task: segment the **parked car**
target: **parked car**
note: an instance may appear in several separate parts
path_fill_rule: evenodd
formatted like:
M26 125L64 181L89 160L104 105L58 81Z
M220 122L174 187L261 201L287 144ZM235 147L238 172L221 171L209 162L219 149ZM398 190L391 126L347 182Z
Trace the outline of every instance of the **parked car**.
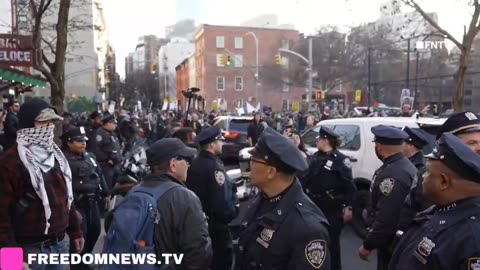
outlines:
M214 119L213 125L219 127L222 131L222 133L225 138L223 145L223 149L221 157L222 159L226 159L230 158L237 159L240 151L242 149L249 146L247 138L247 131L248 127L253 121L253 117L247 117L225 116L219 116Z
M350 158L351 162L354 181L357 188L353 204L353 217L352 224L355 231L361 236L366 235L366 227L365 218L370 196L370 184L374 173L382 164L375 154L373 138L374 140L374 136L371 132L372 127L380 124L398 127L401 128L405 126L420 129L429 139L429 144L424 149L424 153L427 154L431 152L433 148L438 128L445 122L446 118L440 118L392 117L380 117L376 118L366 117L361 118L350 118L326 120L322 121L313 128L303 133L302 137L307 147L309 154L313 154L317 151L316 146L316 137L321 126L326 126L332 129L340 136L342 143L339 148L341 152Z

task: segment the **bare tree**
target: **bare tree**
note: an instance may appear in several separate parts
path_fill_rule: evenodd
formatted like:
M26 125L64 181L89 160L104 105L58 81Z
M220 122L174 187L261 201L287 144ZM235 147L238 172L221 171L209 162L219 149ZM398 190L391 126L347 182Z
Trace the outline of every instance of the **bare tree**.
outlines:
M465 28L462 43L458 40L449 32L442 27L428 14L424 10L417 2L416 0L400 0L405 4L413 8L433 27L451 41L459 48L461 53L460 56L457 70L454 78L455 82L455 93L453 97L453 106L456 111L463 111L464 101L464 80L467 69L469 56L470 56L473 42L475 38L480 30L480 23L479 19L480 15L480 5L479 0L472 0L468 5L472 6L474 10L467 30L465 25Z

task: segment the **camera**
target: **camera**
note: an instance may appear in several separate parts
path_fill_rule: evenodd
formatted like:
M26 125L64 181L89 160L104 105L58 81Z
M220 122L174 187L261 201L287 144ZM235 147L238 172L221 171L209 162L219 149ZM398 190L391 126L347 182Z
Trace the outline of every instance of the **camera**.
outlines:
M193 98L197 96L195 93L200 91L200 89L195 87L191 87L193 88L188 88L187 90L183 90L182 93L184 97L189 98Z

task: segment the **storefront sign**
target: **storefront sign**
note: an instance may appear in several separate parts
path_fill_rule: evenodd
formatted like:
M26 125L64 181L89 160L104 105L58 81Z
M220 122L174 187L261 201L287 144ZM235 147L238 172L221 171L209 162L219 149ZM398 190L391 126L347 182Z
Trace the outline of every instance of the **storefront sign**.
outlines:
M33 66L33 44L31 36L27 36L6 34L0 34L0 66L25 66L29 67Z

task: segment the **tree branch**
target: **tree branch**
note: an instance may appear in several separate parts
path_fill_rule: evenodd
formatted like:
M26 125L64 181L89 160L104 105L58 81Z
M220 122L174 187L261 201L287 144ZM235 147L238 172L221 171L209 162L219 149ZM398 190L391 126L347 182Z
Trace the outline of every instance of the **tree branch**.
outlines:
M45 54L42 53L42 59L43 61L51 71L52 70L54 69L54 66L52 62L47 58Z
M444 29L436 22L418 5L415 0L402 0L405 4L414 8L417 12L421 14L422 17L441 33L447 37L450 40L460 49L462 49L462 43L461 43L447 31ZM479 0L474 0L477 1Z

